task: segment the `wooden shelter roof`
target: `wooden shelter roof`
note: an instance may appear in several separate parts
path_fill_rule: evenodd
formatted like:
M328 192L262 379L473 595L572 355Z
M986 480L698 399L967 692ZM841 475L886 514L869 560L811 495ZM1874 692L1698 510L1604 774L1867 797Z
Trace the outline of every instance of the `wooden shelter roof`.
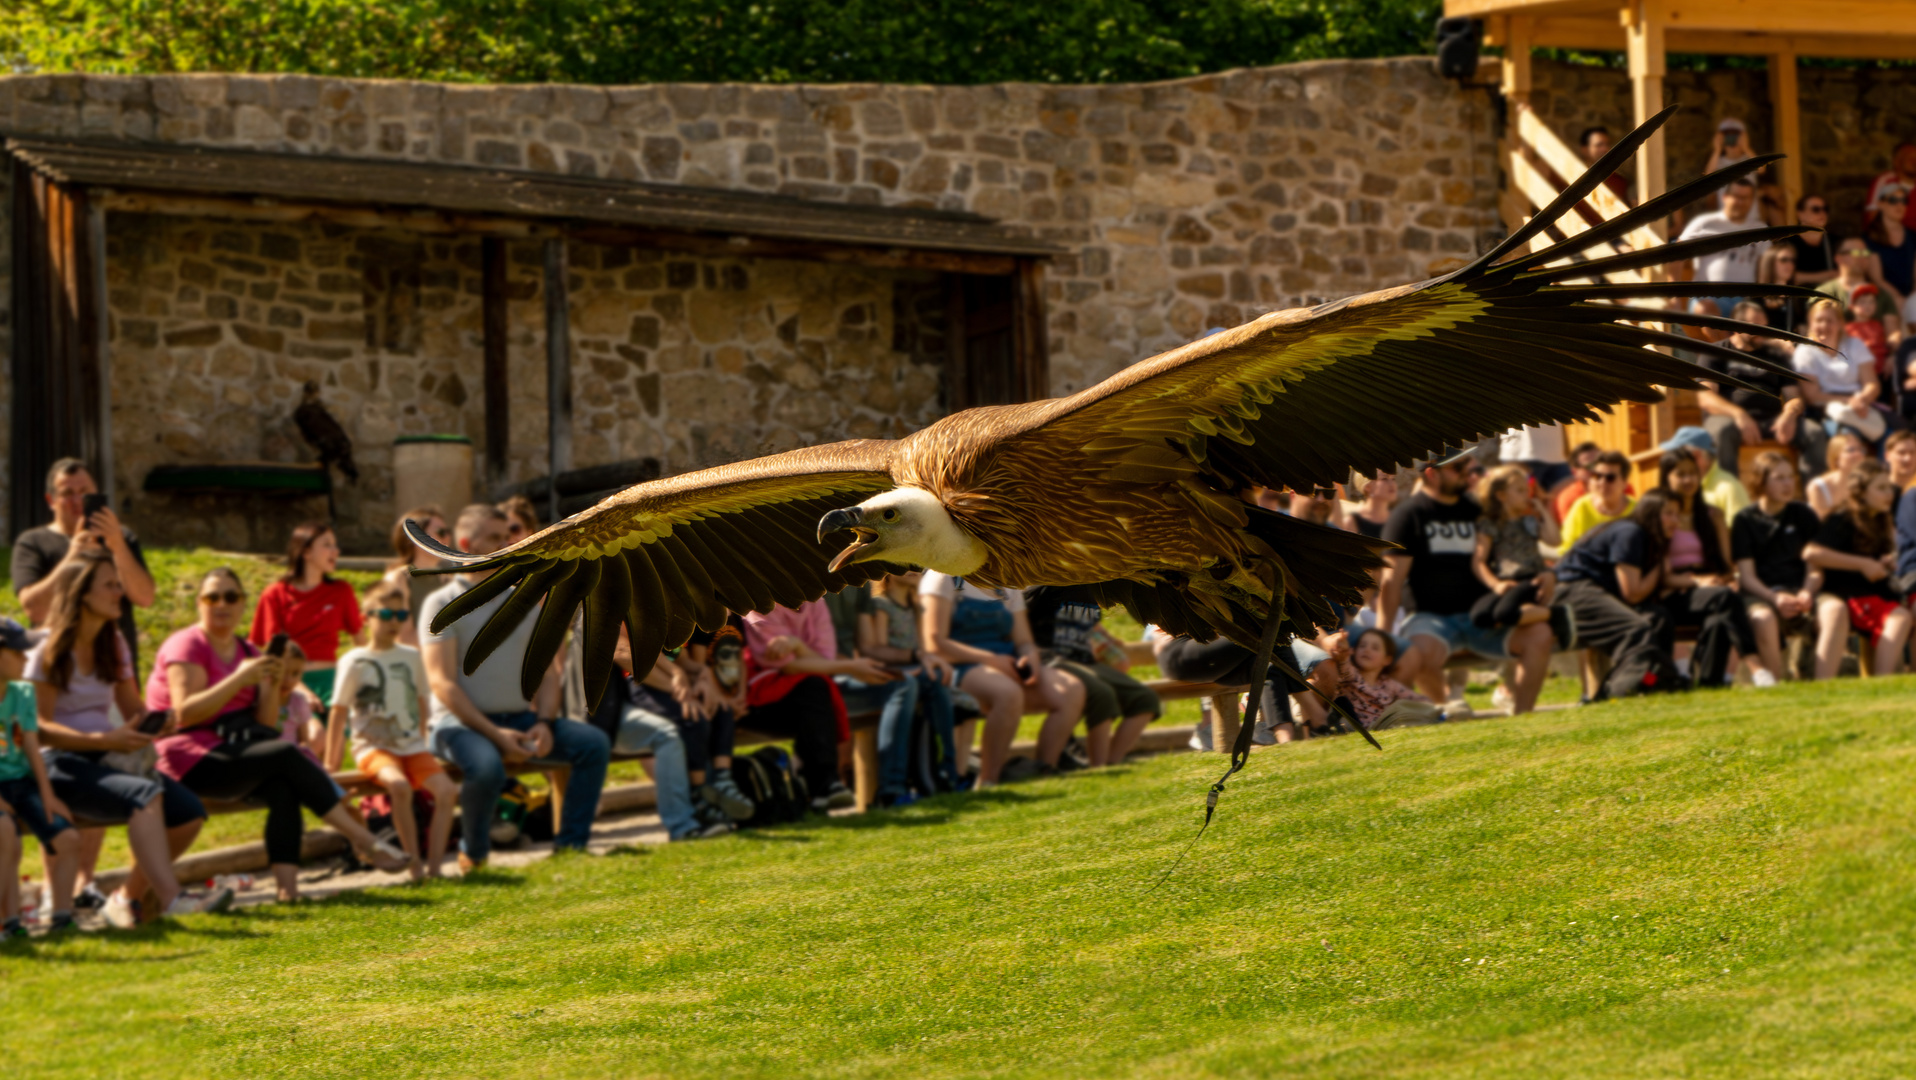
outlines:
M574 228L581 225L914 251L1041 257L1057 254L1062 248L968 212L831 203L778 195L441 164L131 142L9 138L5 146L12 155L52 181L94 189L108 189L118 197L141 192L167 198L209 197L266 208L284 202L403 211L425 211L469 225L489 218L542 222Z
M1669 52L1708 54L1769 55L1784 52L1800 56L1872 59L1916 59L1916 5L1906 0L1616 0L1445 0L1445 14L1486 19L1521 18L1530 20L1526 35L1532 46L1621 52L1628 48L1628 22L1649 19L1661 24Z

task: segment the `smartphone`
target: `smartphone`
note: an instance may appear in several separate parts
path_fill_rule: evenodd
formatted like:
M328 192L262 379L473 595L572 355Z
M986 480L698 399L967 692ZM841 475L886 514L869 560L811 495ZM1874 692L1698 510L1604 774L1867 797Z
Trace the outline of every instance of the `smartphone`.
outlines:
M270 639L264 655L275 657L281 657L285 655L290 639L286 633L277 633Z
M108 498L103 494L96 492L84 495L82 499L82 513L83 521L89 518L95 513L108 507Z
M1737 130L1734 129L1723 132L1723 145L1727 148L1732 148L1737 146L1740 141L1741 132Z
M157 735L165 728L169 715L167 710L149 710L138 724L136 730L144 734Z

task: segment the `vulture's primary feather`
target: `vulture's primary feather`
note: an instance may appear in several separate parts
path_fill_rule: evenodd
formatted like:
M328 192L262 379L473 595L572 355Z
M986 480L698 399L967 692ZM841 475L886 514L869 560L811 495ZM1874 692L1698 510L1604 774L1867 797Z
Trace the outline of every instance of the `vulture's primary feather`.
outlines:
M1666 111L1624 139L1541 213L1476 261L1442 277L1309 308L1277 312L1145 361L1071 397L962 411L898 441L861 440L803 449L638 485L497 553L477 556L443 548L408 523L414 541L464 568L492 575L448 605L433 622L436 631L514 588L466 656L469 672L525 617L539 618L522 674L529 695L582 602L588 696L602 692L621 623L630 629L636 671L699 627L715 629L727 612L795 605L906 565L931 567L989 586L1080 585L1170 632L1258 645L1274 611L1293 633L1332 622L1331 601L1354 603L1388 544L1259 510L1239 496L1250 485L1312 490L1513 427L1583 420L1620 401L1658 401L1661 387L1695 388L1700 377L1732 382L1650 345L1721 355L1725 349L1643 325L1642 319L1724 329L1724 319L1623 306L1625 301L1717 295L1722 285L1605 283L1604 276L1793 234L1797 229L1759 229L1587 261L1584 250L1635 229L1773 159L1752 157L1669 192L1627 215L1532 252L1533 242L1616 169L1670 113ZM1748 295L1816 295L1790 286L1738 285ZM849 530L851 545L827 540ZM1734 352L1747 365L1769 361Z

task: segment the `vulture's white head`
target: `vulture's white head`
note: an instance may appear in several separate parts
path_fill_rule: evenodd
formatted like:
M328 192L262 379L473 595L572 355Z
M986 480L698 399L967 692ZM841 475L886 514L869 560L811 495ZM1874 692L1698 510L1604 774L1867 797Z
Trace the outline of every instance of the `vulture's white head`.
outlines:
M829 569L835 571L847 563L878 561L917 566L959 576L977 571L990 554L985 544L961 528L936 496L921 488L901 487L879 494L854 507L830 511L819 521L818 534L821 543L830 532L852 530L855 540L833 559Z

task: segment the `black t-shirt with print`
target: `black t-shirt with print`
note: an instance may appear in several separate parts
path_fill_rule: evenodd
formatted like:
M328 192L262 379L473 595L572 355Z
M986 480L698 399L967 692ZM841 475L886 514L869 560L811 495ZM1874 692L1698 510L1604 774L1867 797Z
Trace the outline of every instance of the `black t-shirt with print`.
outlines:
M1394 509L1385 525L1382 538L1404 548L1395 554L1408 555L1412 560L1408 583L1410 602L1417 612L1442 615L1465 614L1487 590L1471 569L1481 511L1479 504L1467 494L1448 505L1420 491Z
M1097 660L1090 644L1090 634L1102 617L1101 608L1088 596L1088 590L1081 586L1056 587L1042 586L1025 590L1026 609L1034 640L1038 647L1069 661L1093 665Z

